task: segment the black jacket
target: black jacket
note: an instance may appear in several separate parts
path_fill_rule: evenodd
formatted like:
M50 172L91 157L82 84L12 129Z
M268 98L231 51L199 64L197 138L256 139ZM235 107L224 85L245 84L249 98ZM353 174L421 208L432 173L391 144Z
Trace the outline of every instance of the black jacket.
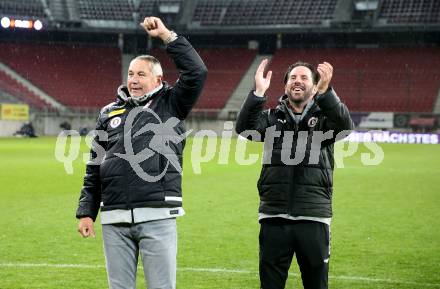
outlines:
M179 78L173 87L164 82L162 88L139 104L131 98L125 85L119 88L117 100L102 109L99 116L96 129L104 131L109 135L107 140L96 138L92 150L91 158L95 160L95 164L88 163L76 215L77 219L88 216L95 220L99 210L130 209L142 207L174 207L181 206L181 174L176 167L182 166L182 157L185 141L177 141L176 137L185 133L183 121L195 104L202 90L207 73L207 69L203 62L191 45L184 37L179 37L174 41L168 44L166 51L172 59L180 72ZM134 162L134 167L129 161L131 155L141 159ZM159 125L163 123L174 129L170 131ZM148 107L149 111L144 111L134 114L142 107ZM157 178L157 180L145 179L142 174ZM99 155L100 147L105 151L105 156ZM141 171L140 176L135 169L136 164ZM144 132L136 136L143 127ZM178 164L171 162L174 158ZM131 126L131 130L126 129Z
M314 102L298 124L293 119L288 111L287 104L287 96L282 97L279 104L275 109L263 110L266 98L255 96L253 92L249 94L237 118L236 131L246 137L252 139L245 131L254 130L261 136L260 141L264 141L264 157L262 169L258 184L260 199L259 212L267 214L288 214L292 216L303 216L328 218L332 216L332 204L334 153L333 145L338 134L346 136L353 127L353 123L351 119L347 108L334 93L333 89L329 88L324 94L315 96ZM313 134L317 140L321 133L328 137L320 144L315 140L312 147ZM283 140L285 141L283 150Z

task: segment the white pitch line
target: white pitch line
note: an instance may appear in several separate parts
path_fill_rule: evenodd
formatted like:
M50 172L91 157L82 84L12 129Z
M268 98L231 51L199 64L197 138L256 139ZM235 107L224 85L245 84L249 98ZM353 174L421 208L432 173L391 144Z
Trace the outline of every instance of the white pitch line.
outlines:
M335 275L337 276L330 275L329 278L334 279L348 281L373 282L382 283L388 283L409 285L413 285L429 287L436 287L440 288L440 283L423 283L410 281L400 280L386 279L365 277L359 276L355 276ZM104 265L75 264L59 264L37 263L0 263L0 267L25 268L33 268L37 267L42 268L69 268L92 269L105 269ZM223 273L251 274L258 274L258 271L236 269L214 268L203 268L183 267L178 269L178 271L195 272ZM294 276L299 276L299 274L293 273L295 274L289 273L289 275Z
M105 268L105 266L103 265L97 265L77 264L58 264L38 263L0 263L0 267L14 267L18 268L22 267L24 268L33 267L37 267L58 268L71 268L90 269L96 269Z

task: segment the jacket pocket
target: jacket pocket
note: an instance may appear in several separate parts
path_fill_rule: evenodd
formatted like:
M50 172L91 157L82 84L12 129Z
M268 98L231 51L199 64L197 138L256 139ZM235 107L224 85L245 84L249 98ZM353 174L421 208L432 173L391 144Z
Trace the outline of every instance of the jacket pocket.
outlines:
M261 201L287 202L288 198L291 179L290 174L290 168L286 166L265 166L262 170L258 184L259 193Z

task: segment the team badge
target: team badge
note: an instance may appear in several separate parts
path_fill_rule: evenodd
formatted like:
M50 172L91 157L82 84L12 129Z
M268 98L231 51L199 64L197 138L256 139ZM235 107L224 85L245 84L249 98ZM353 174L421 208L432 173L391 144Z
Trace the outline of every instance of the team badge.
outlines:
M318 121L318 118L316 117L311 117L308 121L308 126L312 128L313 127L315 127Z
M121 119L120 117L116 117L114 118L110 121L110 125L113 129L114 128L118 127L121 123Z

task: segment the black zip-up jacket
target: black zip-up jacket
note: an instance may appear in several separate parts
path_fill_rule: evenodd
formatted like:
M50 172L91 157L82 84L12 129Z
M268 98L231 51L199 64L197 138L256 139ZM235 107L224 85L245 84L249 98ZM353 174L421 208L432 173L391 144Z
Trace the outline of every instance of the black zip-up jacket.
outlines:
M183 37L179 36L176 40L168 44L166 50L180 72L179 78L173 87L164 82L162 88L139 104L131 98L125 86L119 86L117 100L102 109L98 119L96 129L107 132L108 139L96 137L92 147L91 158L96 162L87 164L83 187L81 191L76 217L90 217L95 221L99 208L103 211L118 209L131 209L143 207L177 207L182 205L181 174L175 166L182 168L182 157L185 141L177 141L176 136L184 134L185 130L183 121L187 116L201 93L207 73L207 68L200 57L188 41ZM133 109L147 106L149 110L138 112L132 120L130 114ZM151 181L142 177L144 174L153 177L157 177L157 180ZM157 125L167 123L168 127L173 127L172 131ZM134 166L129 161L130 155L139 158L133 162ZM131 131L124 131L125 122L129 128L131 122ZM141 169L140 176L136 173L136 169ZM143 127L145 132L137 135ZM173 159L180 164L173 163Z
M264 158L261 174L257 185L260 197L259 212L271 215L278 214L288 214L292 216L302 216L328 218L332 216L332 205L334 154L333 145L338 134L342 138L347 135L354 126L346 106L342 103L333 90L329 88L324 94L315 96L313 104L308 110L298 124L292 118L287 107L287 95L282 96L279 104L275 109L263 110L266 97L257 97L252 91L245 101L238 115L236 125L236 132L252 140L251 134L244 131L257 131L261 139L256 139L255 132L253 140L264 141ZM321 142L317 141L323 133L326 139Z

